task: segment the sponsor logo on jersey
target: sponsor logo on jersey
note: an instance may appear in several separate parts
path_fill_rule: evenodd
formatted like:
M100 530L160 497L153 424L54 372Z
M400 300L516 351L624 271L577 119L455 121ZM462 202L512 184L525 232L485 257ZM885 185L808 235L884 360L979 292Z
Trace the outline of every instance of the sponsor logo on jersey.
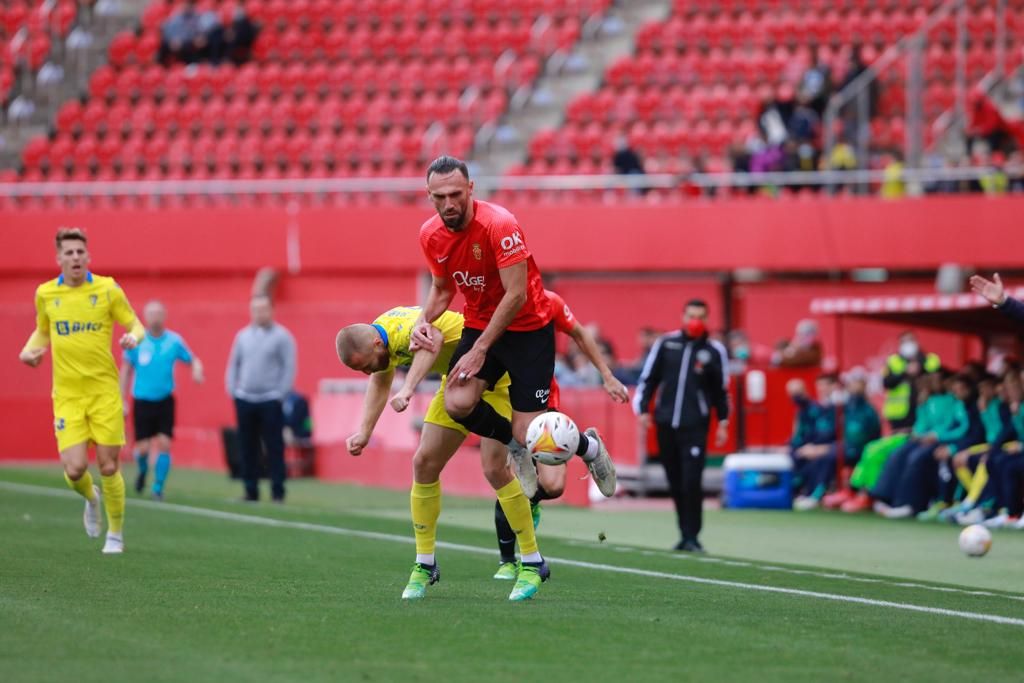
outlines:
M482 249L478 243L474 243L472 246L472 251L473 255L476 260L482 260Z
M472 277L468 271L456 271L452 273L453 280L460 287L467 288L471 288L479 291L483 291L486 283L485 276L481 275Z
M535 397L540 400L547 401L549 398L550 392L550 388L547 389L537 390L535 394Z
M102 323L96 322L62 321L55 321L56 330L58 335L63 336L83 332L98 332L102 331L103 327Z
M504 256L507 257L525 250L525 246L520 232L516 231L512 235L501 238L500 245L504 252Z

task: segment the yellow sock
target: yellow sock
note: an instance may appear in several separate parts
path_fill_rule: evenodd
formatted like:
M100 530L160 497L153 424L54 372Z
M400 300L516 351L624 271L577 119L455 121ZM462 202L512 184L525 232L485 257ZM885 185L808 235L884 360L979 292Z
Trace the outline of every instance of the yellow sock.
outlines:
M429 484L422 484L414 482L410 494L410 507L414 530L417 555L433 555L435 551L437 531L437 522L441 512L441 488L440 481Z
M121 472L119 471L109 476L101 476L101 482L104 499L104 505L108 522L108 532L118 534L122 532L125 513L125 484Z
M973 475L969 468L965 466L955 468L955 473L958 480L965 490L970 490L973 479Z
M973 503L977 503L983 490L989 479L986 462L981 462L976 469L970 486L967 492L966 499Z
M71 480L67 473L64 473L64 477L69 487L91 502L94 502L95 496L93 480L88 468L81 478L76 481Z
M498 500L513 531L516 535L520 550L523 556L538 552L538 545L533 524L529 500L525 497L518 479L514 478L509 484L496 491Z

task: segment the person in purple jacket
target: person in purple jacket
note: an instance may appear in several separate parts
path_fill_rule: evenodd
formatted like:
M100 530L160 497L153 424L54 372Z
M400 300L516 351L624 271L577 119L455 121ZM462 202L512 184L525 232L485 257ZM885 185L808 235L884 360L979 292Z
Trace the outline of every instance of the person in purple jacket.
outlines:
M995 273L991 281L979 275L971 276L970 283L973 291L987 300L995 307L1017 321L1024 323L1024 302L1007 295L999 274Z

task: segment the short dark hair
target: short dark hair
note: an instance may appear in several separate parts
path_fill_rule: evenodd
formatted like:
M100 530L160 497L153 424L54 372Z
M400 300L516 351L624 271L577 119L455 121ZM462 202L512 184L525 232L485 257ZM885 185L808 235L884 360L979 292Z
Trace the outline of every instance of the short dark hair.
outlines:
M57 230L55 240L55 244L58 251L62 248L63 241L68 240L76 240L81 241L87 245L88 241L85 232L79 228L72 228L62 227Z
M457 170L463 175L465 179L469 180L469 171L466 163L458 158L447 155L443 155L433 160L427 170L426 177L428 181L433 174L447 175Z
M833 373L822 373L817 376L815 381L825 381L831 383L838 383L839 379L837 375Z
M694 307L698 307L706 309L708 308L708 304L704 299L695 298L686 302L684 308Z

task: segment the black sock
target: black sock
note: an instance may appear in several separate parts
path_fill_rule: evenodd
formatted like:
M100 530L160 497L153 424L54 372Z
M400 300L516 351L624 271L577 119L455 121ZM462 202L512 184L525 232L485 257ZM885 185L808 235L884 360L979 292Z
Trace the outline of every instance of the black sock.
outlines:
M535 505L539 503L544 500L550 500L556 498L551 495L544 489L542 485L538 484L538 488L536 493L530 500L531 504Z
M499 501L495 500L495 526L497 537L500 556L503 563L516 561L515 551L516 537L507 519Z
M589 439L587 435L581 432L579 435L579 442L578 446L576 450L576 455L585 456L589 447Z
M498 414L492 406L485 401L480 400L468 416L461 418L453 418L457 422L473 433L485 438L492 438L503 444L507 444L513 439L511 422Z

